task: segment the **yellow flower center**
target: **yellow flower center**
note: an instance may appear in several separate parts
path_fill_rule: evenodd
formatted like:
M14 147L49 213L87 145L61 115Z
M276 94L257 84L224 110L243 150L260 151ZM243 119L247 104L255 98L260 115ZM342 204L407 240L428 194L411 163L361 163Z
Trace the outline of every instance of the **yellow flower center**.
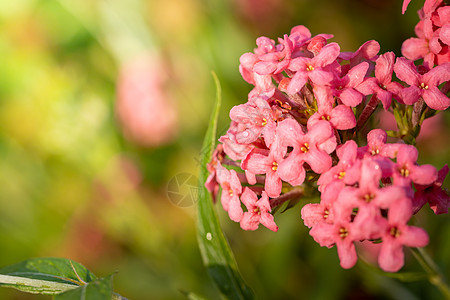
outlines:
M426 85L423 81L419 86L419 88L426 90L428 89L428 85Z
M276 171L278 167L278 163L274 161L273 163L272 170L275 171Z
M401 232L399 231L397 227L392 227L390 230L390 235L396 238L400 236Z
M339 229L339 234L342 239L343 239L349 235L347 234L349 234L347 229L342 227L342 228Z
M370 193L371 194L368 194L364 195L363 199L368 203L372 201L375 197L375 195Z
M410 171L405 167L404 167L400 169L400 172L401 176L406 177L408 177L410 175Z
M309 145L308 143L304 143L304 145L299 149L304 153L305 153L309 151Z
M372 155L373 156L374 156L380 153L379 149L377 147L376 149L372 149L371 153Z

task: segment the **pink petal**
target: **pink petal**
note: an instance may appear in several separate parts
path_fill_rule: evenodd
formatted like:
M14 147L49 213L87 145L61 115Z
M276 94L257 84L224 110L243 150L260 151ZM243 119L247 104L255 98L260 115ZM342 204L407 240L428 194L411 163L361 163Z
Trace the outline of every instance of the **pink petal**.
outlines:
M287 93L292 95L298 92L304 86L308 79L308 75L306 71L298 71L292 78L287 88Z
M263 211L268 212L266 211L271 211L271 206L269 200L269 198L266 192L264 191L263 190L261 197L257 202L256 205Z
M418 101L419 99L422 95L423 91L419 88L416 86L411 86L407 88L404 88L401 93L402 99L405 104L410 105L411 105ZM431 102L433 103L433 101L431 98Z
M230 219L236 222L240 222L243 215L243 211L240 204L239 198L237 196L231 198L229 204L228 212Z
M395 54L392 52L387 52L379 57L376 61L375 74L375 75L377 79L380 84L385 85L391 82L395 59Z
M373 200L376 205L383 209L388 209L391 205L395 205L396 202L406 196L405 192L403 188L398 186L388 186L378 190L377 194L375 199Z
M403 42L401 50L403 56L407 58L412 60L416 60L422 58L429 52L428 43L425 39L415 38L409 38Z
M361 83L364 79L366 74L369 67L369 65L367 62L363 62L350 69L347 74L350 80L348 84L349 87L355 87Z
M403 1L402 10L402 14L404 14L411 0L405 0Z
M411 247L425 247L429 242L429 238L427 232L423 229L418 227L412 226L405 226L401 228L400 229L401 235L398 237L401 243L406 246Z
M312 170L316 173L320 174L330 169L330 168L332 164L332 160L330 156L324 152L317 149L311 147L309 151L304 155L304 159L310 166Z
M311 63L311 59L306 57L299 57L292 59L289 65L289 69L292 71L298 72L298 71L302 72L306 72L306 71L308 67Z
M338 44L336 43L330 43L321 49L320 53L312 59L312 64L316 67L323 67L330 64L335 61L338 56L340 52L340 48Z
M339 97L344 104L348 106L354 107L361 103L363 96L361 93L356 90L352 88L344 88L342 92Z
M395 202L398 202L394 205L391 205L388 212L388 218L389 224L399 227L406 225L409 220L411 217L413 212L412 207L412 203L410 199L408 198L402 198L399 200Z
M305 225L310 228L315 225L321 222L325 221L324 216L324 212L325 208L322 204L316 203L309 203L304 206L301 210L301 217L303 220Z
M431 165L422 165L418 166L411 166L410 169L410 177L413 182L422 185L428 185L433 183L437 178L437 171L435 167Z
M397 157L397 163L398 165L409 164L413 164L417 161L418 155L418 151L414 146L410 145L401 145L398 152Z
M380 268L387 272L396 272L401 269L404 263L404 256L403 249L402 245L394 240L395 241L383 241L381 249L379 254L378 261Z
M313 125L308 122L307 126L308 130L307 135L308 139L310 139L310 143L315 143L313 144L319 145L324 142L328 140L329 138L333 136L333 130L331 126L328 122L323 120L319 120L318 122L314 123L314 125Z
M262 213L260 217L260 221L264 226L273 231L276 232L278 231L278 227L274 221L274 218L272 214L268 213Z
M356 264L357 260L356 250L353 242L349 242L346 237L346 239L342 240L338 240L336 244L341 267L345 269L347 269L351 268Z
M363 57L369 60L373 60L380 50L380 46L378 42L374 40L370 40L366 42L357 50L357 52L361 53Z
M256 201L258 200L256 195L252 190L247 187L245 187L240 199L242 201L249 211L256 205Z
M302 184L304 181L306 173L303 167L303 161L301 156L297 153L291 152L290 156L283 161L283 162L279 164L277 170L278 174L282 180L288 182L294 186Z
M358 85L356 89L361 93L365 95L373 94L374 93L380 90L377 79L372 77L365 79L360 85Z
M412 86L419 85L421 82L421 77L417 71L415 66L413 62L405 58L401 57L398 57L394 66L394 70L398 78Z
M446 23L441 29L439 37L441 41L447 45L450 45L450 23Z
M241 167L245 170L247 170L255 174L262 174L266 173L266 170L271 166L269 165L268 164L268 158L267 156L257 152L255 148L243 161L242 160Z
M423 75L423 81L427 83L428 86L435 86L439 85L444 82L450 80L450 63L445 63L431 69L430 71Z
M424 91L423 96L423 98L426 104L431 108L437 110L443 110L447 109L450 105L450 99L446 96L436 87L429 87L428 89Z
M286 119L278 123L277 129L276 133L280 141L280 144L285 147L288 146L294 146L294 141L298 139L300 137L304 135L299 123L294 120L290 119Z
M265 191L269 197L274 198L278 197L281 194L282 182L276 172L270 172L266 173L265 187Z
M240 225L243 230L250 230L252 231L258 229L259 221L259 216L253 213L249 212L245 212L240 222Z
M319 68L315 68L314 70L307 73L312 82L320 86L327 85L332 81L334 77L332 72L326 71L322 70L324 69Z
M335 225L330 224L323 222L321 222L312 227L309 234L314 238L314 240L322 246L331 247L334 243L335 245L335 236L336 232Z
M330 120L330 121L334 128L341 130L345 130L353 128L356 126L356 119L354 114L351 108L347 106L343 105L338 105L331 111Z
M381 101L384 109L385 110L387 111L391 104L392 98L392 93L388 91L381 89L380 89L377 94L377 98Z
M273 73L277 68L277 64L274 62L269 62L271 61L266 62L261 61L261 62L256 63L253 68L253 71L261 75L267 75Z

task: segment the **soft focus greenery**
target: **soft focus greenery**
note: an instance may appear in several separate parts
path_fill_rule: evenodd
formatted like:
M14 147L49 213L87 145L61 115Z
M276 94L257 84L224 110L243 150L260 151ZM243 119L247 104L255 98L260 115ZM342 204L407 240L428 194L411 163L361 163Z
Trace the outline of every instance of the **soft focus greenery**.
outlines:
M196 239L196 206L175 206L168 198L168 182L179 173L198 174L202 142L215 96L215 88L211 73L215 71L222 85L223 99L218 134L223 134L228 126L228 111L234 105L245 102L251 86L244 82L238 71L240 54L254 50L256 37L263 35L275 38L289 32L292 26L303 24L314 34L332 33L343 51L354 51L367 40L378 39L383 52L392 50L399 56L402 41L414 34L413 29L418 20L416 12L423 1L413 0L406 14L401 16L401 0L318 0L314 1L252 0L128 0L18 0L0 2L0 268L33 257L66 257L81 263L101 278L115 272L114 291L130 299L186 299L184 292L217 299L219 295L202 262ZM404 283L381 275L360 261L352 270L341 270L335 249L320 248L311 238L301 220L299 206L274 217L280 229L276 234L262 228L255 232L244 232L217 207L222 226L234 252L243 277L259 299L303 298L311 299L439 299L440 293L426 281ZM143 53L155 53L163 65L163 91L177 112L176 134L163 144L142 146L125 134L116 112L117 81L123 66ZM436 216L426 207L416 218L416 223L429 231L431 242L426 249L446 275L450 277L450 223L447 215ZM421 163L431 163L440 168L450 160L448 133L450 118L446 111L418 141ZM0 299L50 299L46 296L31 295L8 289L0 289ZM422 271L407 250L406 271ZM164 106L159 113L165 115Z

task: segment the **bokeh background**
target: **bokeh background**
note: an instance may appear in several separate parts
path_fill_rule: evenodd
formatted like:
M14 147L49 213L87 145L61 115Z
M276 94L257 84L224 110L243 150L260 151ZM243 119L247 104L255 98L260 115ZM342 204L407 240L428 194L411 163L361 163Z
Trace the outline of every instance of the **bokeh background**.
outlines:
M354 51L367 40L377 39L383 52L392 50L399 56L402 41L414 35L413 29L418 20L416 12L424 1L413 0L406 14L401 16L401 0L299 0L295 1L273 0L16 0L0 2L0 267L33 257L59 256L77 260L100 277L115 272L114 287L117 292L131 299L185 299L181 291L192 292L209 299L218 299L219 295L202 264L195 235L196 216L195 191L186 184L172 194L174 181L179 184L197 174L201 144L215 95L211 71L216 71L223 88L223 103L219 130L222 134L228 126L228 111L234 105L245 102L251 87L238 75L239 55L254 50L256 37L263 35L275 39L299 24L307 26L313 34L332 33L343 51ZM439 293L427 282L404 283L380 275L360 263L351 270L340 269L335 249L320 248L311 238L301 220L299 206L275 217L280 229L277 234L263 228L255 232L244 232L218 209L223 226L244 277L260 299L440 299ZM435 216L428 209L417 215L416 222L430 233L431 242L427 250L446 274L450 276L450 223L447 215ZM449 114L445 113L434 119L418 143L421 163L432 163L439 168L449 161ZM7 289L0 289L0 299L50 299L45 296L29 295ZM408 254L405 270L414 271L422 269Z

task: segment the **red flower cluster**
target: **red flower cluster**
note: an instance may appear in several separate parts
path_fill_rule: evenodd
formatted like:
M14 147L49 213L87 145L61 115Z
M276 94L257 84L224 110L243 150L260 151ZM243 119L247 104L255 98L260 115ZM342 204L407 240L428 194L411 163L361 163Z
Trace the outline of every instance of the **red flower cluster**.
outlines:
M308 189L321 191L321 202L306 204L301 211L305 225L311 228L310 233L321 246L337 246L342 268L351 268L356 262L355 241L369 240L383 243L379 258L379 266L386 271L396 271L403 266L403 246L422 247L428 243L428 235L423 229L407 225L410 219L427 201L436 214L448 212L450 196L441 186L448 171L447 165L438 173L434 166L417 164L418 150L402 141L386 144L387 133L377 128L368 133L366 146L358 147L356 142L361 134L361 129L381 101L384 110L408 110L408 105L414 105L415 123L408 120L412 131L417 130L427 111L447 109L450 105L450 99L446 96L450 71L450 63L441 58L449 53L445 29L450 23L447 13L450 9L440 1L427 1L434 3L422 11L423 18L429 18L435 34L439 34L439 43L447 52L438 51L432 65L426 57L423 64L417 67L411 59L424 58L420 55L395 58L394 52L379 54L380 46L376 41L368 41L355 52L341 52L338 43L327 43L333 35L321 34L313 37L306 27L298 25L276 42L266 37L256 39L257 49L240 57L240 73L246 81L254 86L246 103L234 107L230 112L231 124L226 134L219 139L221 143L214 153L213 160L208 166L210 173L206 186L216 196L221 186L221 204L231 219L239 223L244 230L256 230L260 223L273 231L279 230L270 211L284 202L297 198ZM392 81L394 73L402 82Z

